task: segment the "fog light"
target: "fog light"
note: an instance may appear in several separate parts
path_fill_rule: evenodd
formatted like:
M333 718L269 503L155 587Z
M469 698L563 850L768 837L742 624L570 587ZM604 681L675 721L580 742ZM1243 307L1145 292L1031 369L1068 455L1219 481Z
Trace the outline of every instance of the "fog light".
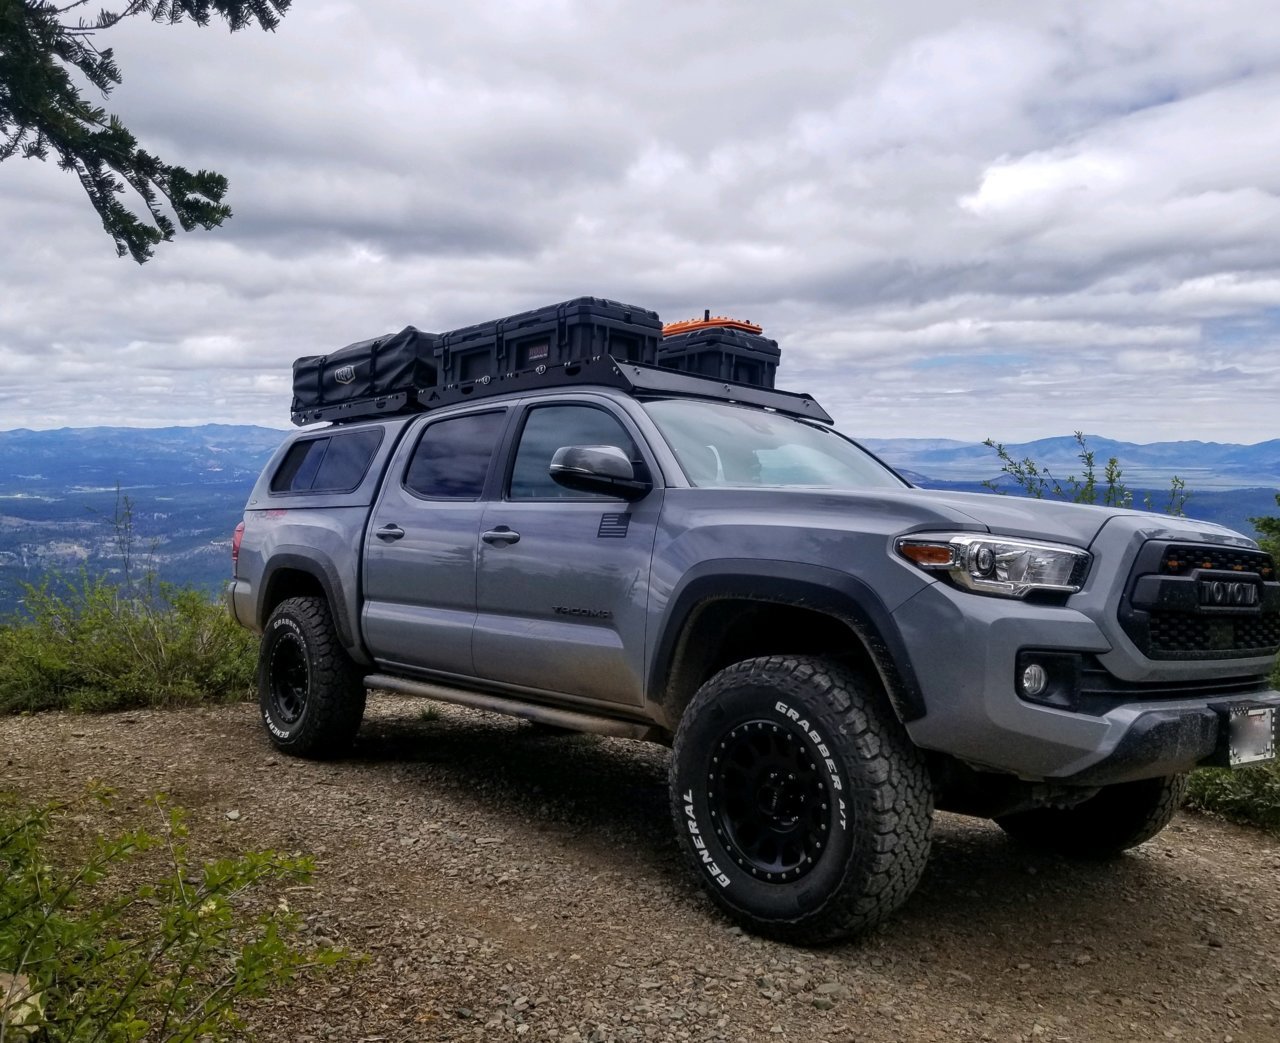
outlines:
M1082 683L1083 658L1080 653L1034 649L1019 650L1015 665L1013 683L1019 697L1042 705L1076 711Z
M1043 693L1048 684L1048 675L1044 667L1037 663L1031 663L1024 668L1021 675L1020 684L1024 695L1033 698Z

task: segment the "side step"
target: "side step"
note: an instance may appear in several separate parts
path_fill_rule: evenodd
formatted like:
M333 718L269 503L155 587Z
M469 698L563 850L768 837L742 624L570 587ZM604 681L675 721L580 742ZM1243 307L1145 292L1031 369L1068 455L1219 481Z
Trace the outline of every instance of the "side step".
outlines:
M515 717L570 730L614 737L661 742L665 737L662 730L652 725L571 711L510 699L494 695L459 689L381 674L372 674L365 677L365 688L385 690L407 695L424 697Z

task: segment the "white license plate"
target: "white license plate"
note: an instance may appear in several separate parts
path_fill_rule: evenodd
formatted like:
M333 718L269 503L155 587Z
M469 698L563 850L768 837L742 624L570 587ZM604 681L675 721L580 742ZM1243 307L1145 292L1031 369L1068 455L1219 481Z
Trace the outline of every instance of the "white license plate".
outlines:
M1229 765L1234 766L1258 763L1273 760L1276 756L1276 741L1274 709L1270 708L1241 709L1231 709L1229 716Z

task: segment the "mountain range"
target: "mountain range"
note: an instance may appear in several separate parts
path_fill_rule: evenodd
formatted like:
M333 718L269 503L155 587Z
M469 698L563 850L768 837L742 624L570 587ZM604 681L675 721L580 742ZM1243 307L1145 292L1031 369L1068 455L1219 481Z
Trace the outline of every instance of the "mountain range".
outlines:
M119 427L0 431L0 615L20 605L24 583L39 582L48 575L75 576L80 571L120 575L127 563L134 573L152 568L162 579L217 591L230 575L230 539L256 477L286 434L282 430L252 426L207 425L151 429ZM1193 493L1185 513L1253 534L1249 517L1276 514L1275 491L1280 484L1280 439L1249 445L1188 441L1138 444L1088 436L1099 472L1109 456L1118 457L1139 505L1146 491L1157 509L1167 502L1170 478L1176 473ZM937 439L863 439L861 443L919 486L980 490L986 480L1012 492L1018 491L1001 472L995 451L979 444ZM1079 446L1070 435L1005 447L1015 460L1031 457L1061 480L1080 473Z
M1123 442L1089 434L1085 439L1099 471L1111 456L1120 460L1126 485L1167 487L1174 474L1185 480L1191 490L1280 486L1280 438L1250 445L1196 441L1177 441L1142 444ZM994 450L980 443L931 439L860 439L861 443L893 466L905 468L930 477L950 481L980 481L993 478L1000 470ZM1080 447L1074 436L1058 436L1004 447L1017 460L1029 458L1050 469L1060 480L1081 472Z

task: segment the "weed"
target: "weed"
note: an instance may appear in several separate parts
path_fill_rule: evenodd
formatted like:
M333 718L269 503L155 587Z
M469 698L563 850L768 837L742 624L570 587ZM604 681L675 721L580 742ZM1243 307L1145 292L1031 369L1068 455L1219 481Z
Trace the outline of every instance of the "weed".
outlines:
M148 591L130 593L126 588L87 573L70 582L53 577L26 589L25 614L0 624L0 713L54 709L107 711L139 707L230 702L247 698L253 678L256 650L254 636L233 622L224 608L196 590L157 583Z
M110 813L111 792L100 788L77 804L57 803L31 809L0 795L0 970L12 986L8 1003L0 1004L0 1039L23 1039L35 1034L51 1043L152 1040L172 1041L217 1040L246 1031L236 1005L281 987L306 970L338 964L346 955L325 946L305 951L292 943L299 919L288 908L282 889L307 881L313 869L310 859L261 851L194 865L188 857L185 814L158 797L153 800L161 826L156 832L140 829L96 839L86 857L71 860L73 868L61 868L52 834L61 822L95 818L93 804ZM158 864L158 877L144 872Z
M1234 769L1211 768L1199 770L1191 774L1188 792L1188 805L1201 810L1221 814L1236 821L1280 831L1280 764L1273 763Z

